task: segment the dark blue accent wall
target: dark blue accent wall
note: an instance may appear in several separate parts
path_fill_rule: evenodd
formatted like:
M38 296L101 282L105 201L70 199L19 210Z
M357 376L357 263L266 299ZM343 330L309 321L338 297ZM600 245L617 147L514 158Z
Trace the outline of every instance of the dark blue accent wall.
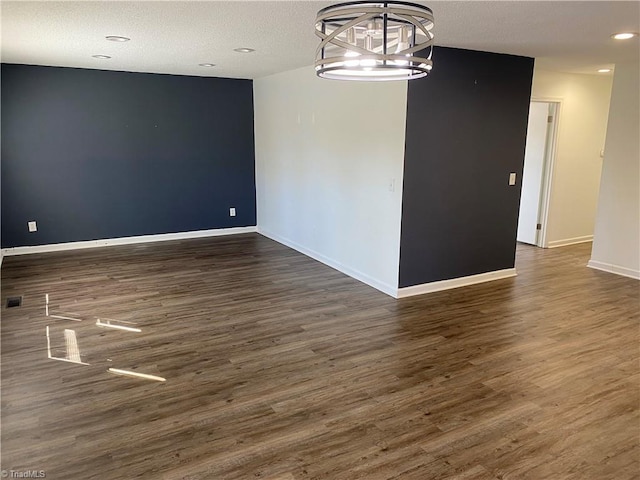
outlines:
M2 132L1 163L2 247L10 247L256 225L253 105L252 81L244 80L3 64L1 72ZM26 223L31 220L37 221L38 232L29 234ZM229 207L236 207L237 217L229 217Z
M514 267L518 212L534 61L529 58L440 47L434 48L434 70L427 78L409 82L405 154L399 285L404 287L510 268ZM508 186L509 172L516 172L518 180L515 186Z

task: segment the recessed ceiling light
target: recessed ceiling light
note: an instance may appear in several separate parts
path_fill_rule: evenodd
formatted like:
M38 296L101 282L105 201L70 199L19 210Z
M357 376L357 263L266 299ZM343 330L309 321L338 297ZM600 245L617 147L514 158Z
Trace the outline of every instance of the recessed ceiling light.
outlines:
M638 33L630 32L620 32L622 33L617 33L610 36L614 39L619 40L624 40L633 38L638 36Z
M611 69L607 68L602 68L604 69L600 69L599 68L598 73L607 73L611 72Z
M122 36L105 36L106 40L117 42L125 42L130 41L130 38Z
M111 57L112 56L104 55L92 55L93 58L102 59L110 59Z
M197 65L200 65L198 66L205 67L215 67L215 64L209 63L201 63Z
M242 48L237 48L233 50L240 53L250 53L256 51L253 49L244 47Z

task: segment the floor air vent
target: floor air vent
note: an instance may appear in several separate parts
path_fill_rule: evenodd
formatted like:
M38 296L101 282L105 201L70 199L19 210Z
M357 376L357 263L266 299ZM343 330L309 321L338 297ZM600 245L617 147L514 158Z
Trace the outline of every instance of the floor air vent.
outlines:
M16 307L20 307L22 303L22 296L18 296L20 297L9 297L7 298L6 307L9 308Z

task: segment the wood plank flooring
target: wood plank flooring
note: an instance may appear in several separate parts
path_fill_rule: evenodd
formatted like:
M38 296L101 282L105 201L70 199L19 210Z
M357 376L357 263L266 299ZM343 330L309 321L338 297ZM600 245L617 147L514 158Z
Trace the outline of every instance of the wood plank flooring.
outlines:
M591 244L547 250L518 246L517 277L398 301L258 234L237 236L5 258L2 268L1 372L2 388L2 470L44 470L48 479L267 479L271 480L440 479L522 479L620 480L640 478L639 282L586 268ZM65 357L65 330L74 332L83 364L48 359L46 327L49 326L51 355ZM166 378L163 382L108 373L110 367ZM97 327L96 319L142 330L139 332ZM5 309L6 297L24 295L22 307ZM80 322L45 316L45 293L50 297L50 314L75 318Z

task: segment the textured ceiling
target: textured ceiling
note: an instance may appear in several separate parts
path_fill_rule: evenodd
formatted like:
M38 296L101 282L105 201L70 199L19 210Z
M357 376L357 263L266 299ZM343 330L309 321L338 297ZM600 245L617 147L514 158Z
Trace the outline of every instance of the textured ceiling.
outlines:
M317 39L313 33L315 16L318 9L337 2L297 1L218 1L56 2L2 1L2 62L132 71L240 78L254 78L313 64ZM550 69L581 73L594 73L596 69L640 58L638 38L625 42L615 41L609 37L614 31L640 31L640 2L586 1L557 2L497 1L430 1L421 3L431 7L435 16L435 38L438 45L536 57L539 65ZM131 42L119 43L105 41L107 35L130 36ZM236 53L233 48L248 47L257 50L250 54ZM102 60L92 58L96 54L110 55L112 59ZM215 63L213 68L199 67L198 63Z

